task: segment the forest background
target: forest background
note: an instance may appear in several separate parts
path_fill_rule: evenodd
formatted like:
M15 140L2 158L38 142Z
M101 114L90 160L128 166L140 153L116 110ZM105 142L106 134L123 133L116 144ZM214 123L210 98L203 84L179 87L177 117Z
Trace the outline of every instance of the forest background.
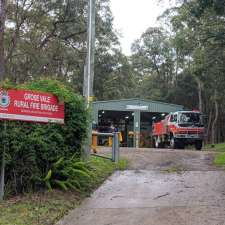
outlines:
M176 6L165 11L159 18L161 27L149 27L131 46L132 53L129 57L122 53L118 33L113 27L113 17L110 7L110 0L96 0L96 41L95 64L94 93L97 100L106 100L137 97L184 105L188 109L199 109L208 117L207 130L208 142L223 142L225 138L225 63L225 0L178 0ZM37 1L33 0L0 0L1 11L0 18L0 76L2 80L7 78L17 85L44 76L55 78L69 84L76 93L82 94L83 73L86 54L87 18L87 0L71 0L65 1L59 0L49 1L41 0Z

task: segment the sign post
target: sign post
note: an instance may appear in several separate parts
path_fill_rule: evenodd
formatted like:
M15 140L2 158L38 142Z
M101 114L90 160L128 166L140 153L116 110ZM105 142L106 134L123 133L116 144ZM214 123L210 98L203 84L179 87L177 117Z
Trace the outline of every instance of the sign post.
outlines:
M12 120L41 123L51 123L64 124L64 103L59 103L57 97L52 94L48 93L34 91L28 90L0 90L0 119L4 121L4 133L6 134L7 123L6 120ZM5 164L6 146L5 142L3 146L1 167L0 190L0 200L3 200L4 196L5 171Z
M6 149L6 145L4 142L2 156L1 168L1 172L0 187L0 201L2 201L4 196L4 188L5 180L4 182L5 176L5 159ZM6 128L7 126L6 121L4 121L4 132L6 135Z

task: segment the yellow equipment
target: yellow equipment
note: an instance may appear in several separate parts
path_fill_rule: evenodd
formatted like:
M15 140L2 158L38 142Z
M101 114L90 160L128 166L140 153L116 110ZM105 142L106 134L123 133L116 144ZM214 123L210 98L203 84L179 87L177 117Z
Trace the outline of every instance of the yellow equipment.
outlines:
M99 132L93 131L92 132L92 143L91 147L94 153L97 153L98 148L97 147L98 143L98 139L97 134Z

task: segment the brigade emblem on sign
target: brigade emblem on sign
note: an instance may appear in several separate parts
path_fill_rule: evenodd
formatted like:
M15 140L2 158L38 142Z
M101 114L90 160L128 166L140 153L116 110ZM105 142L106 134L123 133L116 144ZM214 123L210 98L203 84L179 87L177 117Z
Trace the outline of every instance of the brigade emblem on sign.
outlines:
M4 108L9 106L10 102L10 98L7 91L1 90L0 93L0 107L4 107Z

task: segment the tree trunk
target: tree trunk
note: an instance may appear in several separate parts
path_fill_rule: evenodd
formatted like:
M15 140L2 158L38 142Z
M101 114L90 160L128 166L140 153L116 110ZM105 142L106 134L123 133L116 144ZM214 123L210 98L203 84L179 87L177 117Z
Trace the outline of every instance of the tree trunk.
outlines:
M4 38L5 24L6 12L6 8L7 0L0 0L0 81L2 81L4 79L5 75L5 62L4 45Z
M210 141L210 130L212 119L212 111L211 109L209 114L207 127L206 134L207 143L211 142Z
M217 92L215 89L214 97L214 101L215 113L215 117L212 124L212 131L211 135L212 133L211 140L212 146L216 145L215 144L216 134L216 125L218 118L219 110L217 98Z
M195 79L197 83L198 87L198 93L199 107L199 111L202 112L203 112L203 107L202 92L202 84L201 80L197 77L195 75Z

